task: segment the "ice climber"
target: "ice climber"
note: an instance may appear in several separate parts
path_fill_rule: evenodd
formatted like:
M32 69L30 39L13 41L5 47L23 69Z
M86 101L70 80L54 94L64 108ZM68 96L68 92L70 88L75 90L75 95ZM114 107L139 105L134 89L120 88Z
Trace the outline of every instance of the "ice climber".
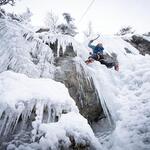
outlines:
M95 47L95 45L92 45L92 42L95 40L90 40L89 44L88 42L88 47L90 47L93 51L93 53L89 53L92 55L89 57L89 61L97 60L104 59L103 55L103 51L104 49L102 43L98 43Z
M103 43L98 43L96 46L92 44L93 41L97 39L97 38L93 40L90 40L89 44L88 42L88 47L92 49L93 53L90 52L90 55L92 55L88 58L89 59L84 62L87 64L91 63L95 60L100 62L100 63L105 65L109 68L113 67L114 65L114 68L117 72L119 69L119 67L117 59L117 55L114 53L112 53L112 56L110 56L107 54L105 55L103 54L104 48L102 44Z

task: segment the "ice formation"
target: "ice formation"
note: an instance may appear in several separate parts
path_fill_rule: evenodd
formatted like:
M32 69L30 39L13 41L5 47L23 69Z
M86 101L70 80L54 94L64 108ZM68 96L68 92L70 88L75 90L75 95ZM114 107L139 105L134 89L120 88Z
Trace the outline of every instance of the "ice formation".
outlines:
M16 22L11 20L0 19L0 72L0 114L1 118L0 125L0 133L3 138L8 134L10 139L8 143L1 140L4 145L6 144L8 149L12 149L17 147L20 149L45 149L49 147L53 149L69 148L75 143L82 147L83 145L88 147L91 146L96 149L123 150L150 150L150 100L150 88L149 84L150 66L150 56L148 55L143 56L139 54L138 50L125 41L121 37L113 36L101 36L99 40L95 41L95 45L99 41L103 43L106 52L109 54L113 52L117 53L120 69L119 73L112 69L109 69L97 62L87 65L83 64L88 55L88 49L86 41L85 45L81 45L69 36L41 34L34 34L31 30L27 29ZM57 56L55 57L59 57L59 51L61 46L64 52L66 46L71 43L77 55L75 59L77 63L81 63L89 76L87 77L92 77L100 98L103 109L109 121L109 125L114 125L114 129L107 138L99 136L99 140L103 145L99 144L86 120L80 115L76 106L73 100L69 95L65 86L48 78L53 78L55 70L53 53L50 47L46 45L48 42L54 43L58 39ZM12 138L10 132L15 133L15 139ZM44 77L48 79L37 79L40 77ZM27 127L32 134L28 134ZM30 142L25 140L31 138ZM15 72L8 71L3 72L7 70L11 70ZM18 73L20 73L28 75L26 76ZM82 71L78 67L78 71ZM23 141L19 139L23 137ZM17 132L22 131L21 134ZM27 120L29 121L27 125Z
M66 87L62 84L51 79L37 79L29 78L25 75L8 71L7 71L0 74L0 102L1 106L0 119L0 135L4 137L11 137L11 133L18 134L29 128L29 120L31 120L31 130L32 134L31 137L32 138L31 143L23 143L16 146L17 141L17 137L8 144L7 148L10 149L13 147L20 149L27 147L31 149L37 149L39 148L44 150L50 148L56 150L61 147L65 149L71 147L73 141L75 145L91 147L97 150L100 146L100 144L96 138L90 126L88 125L87 120L80 115L77 107L74 101L70 96Z
M150 91L149 81L150 69L150 56L148 55L143 56L139 54L139 53L136 49L119 37L113 37L101 36L101 41L104 45L106 52L114 52L118 54L119 65L121 70L117 73L115 70L109 69L102 65L97 62L92 63L88 67L90 72L94 80L94 82L98 90L102 105L106 115L109 119L110 123L115 123L115 129L109 137L109 141L108 143L108 136L103 144L107 149L114 150L124 150L128 149L133 150L146 150L150 149L150 123L149 111L150 103L149 101L150 97L149 91ZM130 54L126 52L125 48L128 48L130 50ZM101 142L101 137L99 137Z
M31 77L48 77L52 78L53 73L54 69L53 64L53 54L50 48L46 45L41 42L40 39L34 37L34 33L32 32L28 28L24 28L24 26L22 26L17 22L11 20L9 21L5 19L0 19L0 38L1 36L0 52L1 58L0 63L1 67L0 68L0 72L8 70L14 70L12 71L23 73Z

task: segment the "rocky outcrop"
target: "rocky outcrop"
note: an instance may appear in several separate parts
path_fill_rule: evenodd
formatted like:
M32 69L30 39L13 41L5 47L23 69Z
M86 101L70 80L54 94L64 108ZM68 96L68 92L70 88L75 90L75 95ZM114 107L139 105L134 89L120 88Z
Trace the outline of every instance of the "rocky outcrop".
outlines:
M135 35L133 35L130 40L126 39L127 43L128 42L133 46L139 50L140 54L145 55L146 54L150 54L150 41L149 41L145 39L141 36Z
M54 79L63 83L68 87L70 94L74 99L79 107L80 111L87 119L91 121L99 117L102 111L95 87L94 88L93 82L91 78L87 76L83 66L79 62L74 60L76 54L73 49L73 47L78 47L78 43L76 43L74 39L67 36L57 35L38 34L38 38L34 36L34 34L27 31L20 27L18 23L14 25L14 22L10 22L6 23L4 20L0 20L0 24L2 27L0 30L1 50L0 73L7 70L11 70L15 72L25 74L30 77L39 78L50 78ZM6 42L9 43L6 47Z
M67 46L65 51L63 55L63 53L61 53L60 57L56 57L55 60L55 64L57 67L55 74L55 80L61 82L65 84L68 89L71 96L76 102L81 114L86 118L87 118L89 122L91 122L97 120L103 113L102 107L101 106L99 97L97 93L97 91L94 84L93 83L93 79L90 77L88 75L81 63L77 62L75 59L76 54L73 49L72 45L70 44L71 45ZM57 51L56 46L57 48L57 40L55 44L50 44L52 49L54 50L54 55L56 55Z
M50 29L48 28L41 28L37 30L36 33L48 32Z

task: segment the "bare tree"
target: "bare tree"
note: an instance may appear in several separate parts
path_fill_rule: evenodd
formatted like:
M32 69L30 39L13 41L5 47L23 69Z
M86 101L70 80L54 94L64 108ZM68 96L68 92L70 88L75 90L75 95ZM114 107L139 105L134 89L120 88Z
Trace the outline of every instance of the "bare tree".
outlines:
M58 20L58 16L57 16L51 11L52 12L48 12L45 18L45 25L48 27L50 32L55 33L57 32Z
M15 0L0 0L0 6L8 4L13 5L15 4Z

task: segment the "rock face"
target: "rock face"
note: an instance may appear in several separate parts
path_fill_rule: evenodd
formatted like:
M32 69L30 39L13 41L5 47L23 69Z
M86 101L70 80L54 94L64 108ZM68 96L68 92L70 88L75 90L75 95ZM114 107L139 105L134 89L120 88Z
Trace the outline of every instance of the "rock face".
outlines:
M139 50L140 54L145 55L146 54L150 54L150 41L149 41L145 39L141 36L133 35L131 40L125 40L128 42L133 46Z
M93 82L92 78L88 76L81 63L78 63L75 59L76 54L73 49L72 45L70 43L70 45L66 47L66 50L63 55L63 53L61 53L60 57L56 57L55 60L55 64L57 67L55 74L55 80L61 82L65 84L68 89L71 96L76 102L81 114L86 118L87 118L89 122L91 122L97 120L103 113L102 107L101 106L99 97L97 93L97 91L93 83ZM53 47L50 47L54 50L54 54L56 53L56 49L53 48L58 46L54 45L56 46L53 45ZM57 43L58 42L54 43L57 44Z
M37 33L48 32L50 30L47 28L40 28L40 29L35 32Z

